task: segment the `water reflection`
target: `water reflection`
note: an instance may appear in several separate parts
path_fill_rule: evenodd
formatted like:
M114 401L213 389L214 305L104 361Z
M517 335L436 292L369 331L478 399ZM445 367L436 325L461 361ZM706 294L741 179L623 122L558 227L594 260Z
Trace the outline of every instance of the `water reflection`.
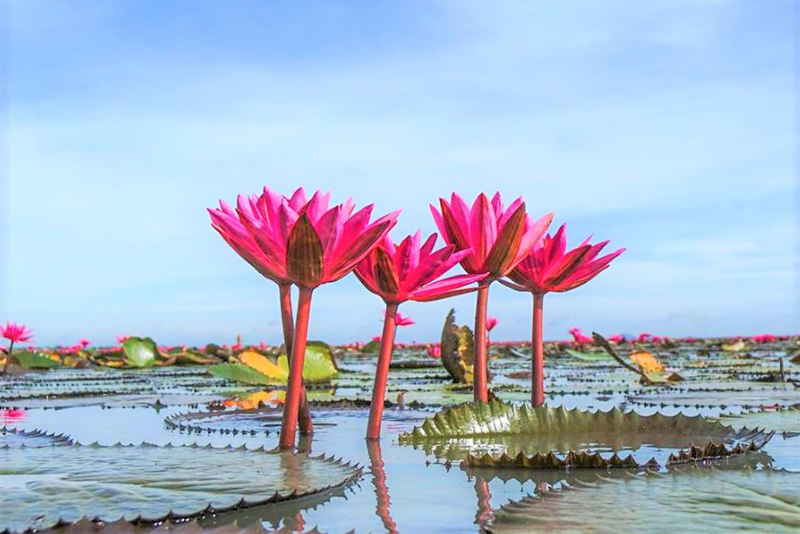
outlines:
M371 472L377 501L376 512L380 518L386 530L390 534L395 534L398 532L396 523L392 518L390 511L390 500L388 487L386 481L387 477L384 468L385 464L382 457L380 442L371 440L366 443L371 464Z
M491 494L488 482L483 477L477 476L475 482L474 487L477 499L477 510L475 518L475 523L483 525L492 517L491 498Z

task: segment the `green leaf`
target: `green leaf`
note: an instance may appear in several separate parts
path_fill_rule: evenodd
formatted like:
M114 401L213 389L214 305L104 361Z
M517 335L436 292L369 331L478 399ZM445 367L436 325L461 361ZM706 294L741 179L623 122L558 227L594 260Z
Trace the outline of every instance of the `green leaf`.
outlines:
M274 376L269 376L250 366L237 363L225 363L212 366L208 368L209 373L215 376L247 384L264 385L279 385L286 384L288 380L289 368L288 359L285 354L279 356L277 360L277 368L282 372ZM325 382L338 375L338 369L333 355L330 346L322 342L312 341L307 343L304 361L303 378L306 383Z
M123 344L124 358L125 363L130 367L142 368L154 366L159 353L156 343L150 338L129 337Z
M614 360L608 353L604 352L593 352L591 353L581 352L569 349L564 349L568 354L574 358L584 361L593 362L604 362Z
M0 530L22 531L28 528L45 529L62 520L72 522L85 516L113 522L119 518L157 520L171 513L173 518L185 518L271 504L316 494L350 483L360 476L361 468L330 459L291 453L269 453L261 449L227 448L221 449L195 446L159 447L145 444L138 446L88 446L74 445L32 448L0 448L0 486L15 490L5 491L0 504Z
M418 446L440 457L462 458L467 454L504 453L514 457L521 452L526 455L547 454L553 451L561 452L584 451L590 448L617 451L638 449L644 445L678 451L697 444L705 445L709 442L735 444L765 443L772 434L747 430L737 431L716 421L711 421L698 416L691 417L680 414L673 416L658 414L643 416L634 412L624 412L616 408L607 412L599 411L594 412L545 406L532 407L528 404L517 405L495 400L486 403L467 403L444 409L411 431L400 435L400 443ZM666 458L659 463L666 464Z
M493 521L486 531L496 534L561 531L578 532L699 532L706 534L726 534L737 532L796 533L800 527L800 475L770 471L724 471L695 469L687 472L674 471L667 474L596 476L593 481L585 482L570 476L566 477L567 487L560 490L552 489L508 503L495 511Z
M214 376L246 384L265 385L273 385L277 382L248 366L237 363L222 363L208 367L208 372Z
M44 369L58 367L62 367L61 363L52 359L45 354L37 352L25 351L14 351L12 357L16 359L22 368L27 369Z

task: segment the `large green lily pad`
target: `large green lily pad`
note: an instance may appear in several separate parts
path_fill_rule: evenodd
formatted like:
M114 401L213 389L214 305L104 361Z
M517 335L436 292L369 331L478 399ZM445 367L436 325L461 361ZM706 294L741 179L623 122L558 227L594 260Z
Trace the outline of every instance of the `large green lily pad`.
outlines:
M463 458L467 453L479 456L486 454L517 456L520 452L527 456L560 452L603 451L616 452L647 447L648 454L659 450L668 455L697 444L703 446L712 441L717 444L754 443L762 444L770 435L757 430L735 430L731 427L696 416L654 414L650 416L613 409L608 412L546 407L532 407L528 404L517 405L495 400L488 403L467 403L445 409L411 431L400 436L400 442L420 447L440 457Z
M484 528L490 533L566 532L581 533L642 532L694 532L708 534L739 532L795 533L800 529L800 475L763 470L759 471L734 471L692 470L688 472L675 472L611 478L598 477L595 483L580 483L565 489L547 491L509 503L494 512L494 520Z
M240 448L216 448L195 446L159 447L145 444L138 446L73 446L0 449L0 484L4 489L0 503L0 529L19 531L32 527L45 528L62 521L73 522L85 517L114 521L118 519L156 521L166 517L191 517L280 502L319 493L352 482L360 476L360 467L327 458L290 453L278 453Z

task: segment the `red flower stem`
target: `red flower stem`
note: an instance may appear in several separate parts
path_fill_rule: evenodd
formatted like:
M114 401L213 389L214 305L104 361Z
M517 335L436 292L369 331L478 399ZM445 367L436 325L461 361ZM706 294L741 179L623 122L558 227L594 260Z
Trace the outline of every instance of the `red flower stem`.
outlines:
M10 341L8 352L6 356L5 361L3 368L3 375L6 375L7 371L12 355L14 343L14 341Z
M533 406L539 406L544 404L544 364L543 360L544 356L543 351L543 294L533 293L533 315L532 338L532 402Z
M299 301L290 364L289 376L279 443L280 449L290 449L294 446L302 386L302 375L307 338L312 294L313 289L300 287L299 292Z
M377 514L381 519L388 534L395 534L398 532L397 525L391 516L390 509L390 499L386 479L387 479L382 458L380 445L380 441L368 441L367 446L371 464L371 471L377 501L376 510Z
M487 339L486 320L488 304L488 299L489 283L480 283L477 292L477 300L475 322L474 355L473 377L474 385L474 402L488 402L487 378Z
M280 304L285 348L287 356L292 354L292 348L294 333L294 324L291 295L291 284L279 284L280 296ZM305 388L302 384L301 386L301 396L299 408L299 425L301 435L308 435L313 433L313 426Z
M372 395L367 433L367 440L378 440L380 436L381 424L388 376L393 350L396 327L397 303L387 303L381 340L381 345Z

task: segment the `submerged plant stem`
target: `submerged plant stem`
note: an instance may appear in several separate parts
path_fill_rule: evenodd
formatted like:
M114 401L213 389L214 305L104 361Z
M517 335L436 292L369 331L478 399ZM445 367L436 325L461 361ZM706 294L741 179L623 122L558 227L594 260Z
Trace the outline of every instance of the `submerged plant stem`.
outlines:
M279 443L280 449L290 449L294 446L302 388L302 375L307 338L312 294L314 289L301 287L299 291L299 298L296 325L292 346L292 352L289 364L290 368Z
M487 335L486 322L488 303L488 299L489 283L479 283L477 294L477 300L475 322L474 357L473 369L474 397L475 402L488 402L488 396L487 383L488 379L487 358Z
M281 315L284 339L284 343L287 357L291 357L292 351L294 332L294 320L293 316L290 284L280 284L279 286ZM313 433L313 426L305 388L301 383L301 396L299 408L299 425L301 435L308 435Z
M372 395L367 434L367 440L378 440L380 436L381 424L388 376L393 350L396 327L397 303L387 303L380 350Z
M532 384L532 402L533 406L539 406L544 404L544 374L543 331L543 294L533 293L532 360L531 376Z

